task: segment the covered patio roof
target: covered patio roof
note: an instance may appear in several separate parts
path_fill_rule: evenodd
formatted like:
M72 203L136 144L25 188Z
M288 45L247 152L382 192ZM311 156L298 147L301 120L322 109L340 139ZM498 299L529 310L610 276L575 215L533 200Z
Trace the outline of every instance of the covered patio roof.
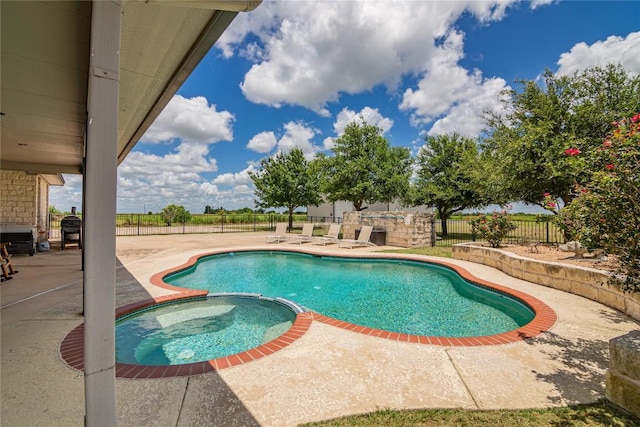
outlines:
M3 1L1 5L1 96L0 101L2 142L0 162L2 168L40 173L83 173L91 36L92 1ZM118 133L117 148L118 164L123 160L197 65L240 11L251 11L260 4L259 0L238 1L138 0L122 2L121 44L120 49Z

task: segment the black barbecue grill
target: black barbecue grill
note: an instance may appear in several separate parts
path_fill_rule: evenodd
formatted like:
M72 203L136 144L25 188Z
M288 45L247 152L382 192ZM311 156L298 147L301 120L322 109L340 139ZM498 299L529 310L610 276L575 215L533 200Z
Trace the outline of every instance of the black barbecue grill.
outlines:
M64 250L66 243L77 243L78 248L82 248L82 220L77 216L73 215L69 215L62 218L61 223L61 250Z

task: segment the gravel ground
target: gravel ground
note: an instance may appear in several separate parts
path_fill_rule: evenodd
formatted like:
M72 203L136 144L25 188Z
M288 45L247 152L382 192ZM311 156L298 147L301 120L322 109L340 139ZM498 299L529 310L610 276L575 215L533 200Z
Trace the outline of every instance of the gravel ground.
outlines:
M499 249L518 254L521 256L546 261L565 263L603 270L612 271L616 270L619 265L615 256L608 256L600 258L590 257L587 253L583 259L576 258L572 252L563 252L558 250L557 246L551 245L525 246L527 245L505 245Z

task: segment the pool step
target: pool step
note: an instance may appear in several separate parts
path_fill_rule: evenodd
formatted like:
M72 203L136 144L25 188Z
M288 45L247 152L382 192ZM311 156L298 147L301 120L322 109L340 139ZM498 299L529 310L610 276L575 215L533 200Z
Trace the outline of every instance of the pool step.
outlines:
M157 316L156 319L162 328L166 328L176 324L197 319L219 317L229 313L237 306L233 305L214 305L212 306L207 306L185 309L174 312L162 314Z

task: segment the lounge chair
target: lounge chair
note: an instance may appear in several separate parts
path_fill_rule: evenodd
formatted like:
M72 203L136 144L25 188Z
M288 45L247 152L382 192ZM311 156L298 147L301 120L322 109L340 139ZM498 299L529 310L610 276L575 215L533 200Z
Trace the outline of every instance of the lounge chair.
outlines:
M339 247L346 247L351 248L355 246L376 246L375 244L369 241L373 228L373 226L362 226L358 239L341 239L339 242Z
M324 245L332 243L338 243L340 238L338 238L341 228L341 224L337 223L332 223L329 228L329 230L325 236L318 236L313 238L312 244L317 245Z
M302 233L298 234L291 234L289 237L289 243L295 243L299 244L312 241L312 237L313 233L314 225L313 223L307 223L303 225Z
M274 234L268 235L266 237L266 243L273 242L279 242L287 240L288 237L286 232L288 224L286 222L276 223L276 228Z

